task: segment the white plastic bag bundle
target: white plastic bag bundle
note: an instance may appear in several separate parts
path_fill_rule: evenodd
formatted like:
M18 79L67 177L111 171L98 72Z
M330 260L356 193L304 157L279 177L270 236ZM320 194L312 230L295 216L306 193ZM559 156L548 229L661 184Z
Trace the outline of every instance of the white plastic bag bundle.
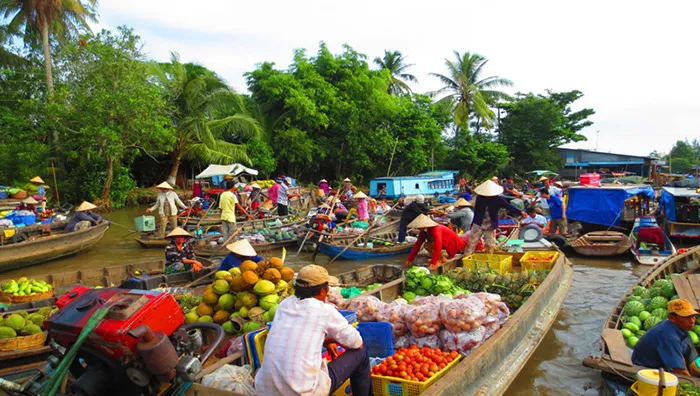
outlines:
M357 313L358 322L373 322L377 321L377 315L380 309L387 305L386 303L373 296L359 296L350 300L347 305L347 310L352 311Z
M421 348L423 347L434 348L441 348L441 341L437 333L433 335L429 335L424 337L416 337L410 336L410 345L416 345Z
M483 327L479 327L472 331L468 331L454 333L447 330L440 331L439 336L442 346L445 350L456 351L464 353L468 353L482 343L486 338L486 331Z
M247 396L255 396L254 380L251 374L251 366L247 365L241 366L225 365L209 374L204 376L202 380L202 385L213 388L228 391Z
M445 302L440 305L440 315L442 323L447 330L456 333L464 331L472 331L481 326L481 322L485 318L487 314L484 303L472 293L464 298L456 299Z

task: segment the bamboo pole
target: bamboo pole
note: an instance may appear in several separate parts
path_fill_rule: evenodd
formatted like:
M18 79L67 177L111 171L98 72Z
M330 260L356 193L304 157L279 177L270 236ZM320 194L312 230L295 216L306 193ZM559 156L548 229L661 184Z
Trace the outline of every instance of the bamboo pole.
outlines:
M52 160L51 164L53 175L55 192L55 196L57 201L58 206L60 206L60 200L59 191L57 185L56 171L55 170L54 162Z

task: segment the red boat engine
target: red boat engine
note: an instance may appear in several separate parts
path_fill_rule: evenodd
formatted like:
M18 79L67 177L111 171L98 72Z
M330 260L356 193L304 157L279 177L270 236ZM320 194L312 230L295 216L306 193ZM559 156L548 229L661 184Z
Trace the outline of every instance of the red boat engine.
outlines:
M101 289L91 289L79 286L59 299L57 303L60 310L45 323L50 338L63 347L69 348L73 345L93 314L100 308L106 306L110 307L106 317L101 321L81 347L77 357L71 367L71 373L76 379L75 392L82 395L139 394L149 394L162 383L184 381L193 381L195 376L202 370L202 365L214 351L223 338L223 329L214 323L199 323L184 325L184 314L172 295L152 291L111 288ZM214 330L217 334L216 340L204 351L201 330Z

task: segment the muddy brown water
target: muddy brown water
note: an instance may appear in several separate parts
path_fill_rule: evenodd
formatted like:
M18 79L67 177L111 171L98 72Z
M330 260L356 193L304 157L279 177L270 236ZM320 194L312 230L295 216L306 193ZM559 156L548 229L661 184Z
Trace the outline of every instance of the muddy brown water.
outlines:
M531 358L505 394L509 396L534 395L600 395L601 381L600 373L582 366L583 359L590 355L599 353L600 334L603 324L614 304L647 268L632 263L631 256L624 255L619 258L593 259L570 257L575 265L574 279L570 293L566 299L555 323ZM146 260L163 259L162 249L144 249L134 240L137 234L129 234L135 228L133 219L143 214L145 208L128 208L105 214L113 223L103 239L93 248L78 255L31 267L1 274L1 278L7 278L106 266L139 262ZM344 261L336 261L328 267L330 273L335 274L376 263L371 261L359 263ZM287 264L296 269L310 262L310 254L302 252L298 257L294 247L287 251ZM400 256L380 263L401 264L406 257ZM281 252L263 252L263 257L281 256ZM325 263L329 258L319 253L317 264Z

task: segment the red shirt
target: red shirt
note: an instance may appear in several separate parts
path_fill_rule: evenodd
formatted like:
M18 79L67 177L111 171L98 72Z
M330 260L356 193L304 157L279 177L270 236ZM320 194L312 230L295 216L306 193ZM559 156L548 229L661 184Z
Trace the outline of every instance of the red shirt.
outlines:
M411 262L415 259L423 244L429 236L433 243L433 250L430 265L435 265L441 257L441 252L444 248L447 251L449 259L453 257L459 252L465 249L467 242L459 237L457 234L444 225L439 225L435 227L428 228L426 232L421 232L407 260Z
M268 189L268 198L275 204L277 204L279 190L280 188L280 183L275 183L273 186Z

